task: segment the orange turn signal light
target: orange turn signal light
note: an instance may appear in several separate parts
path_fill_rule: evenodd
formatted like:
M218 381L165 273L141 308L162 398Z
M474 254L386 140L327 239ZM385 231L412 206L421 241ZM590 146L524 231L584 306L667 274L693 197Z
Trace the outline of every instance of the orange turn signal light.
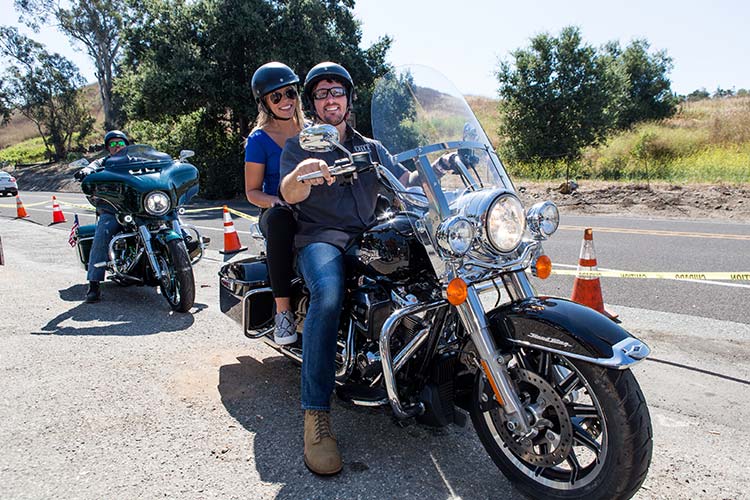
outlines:
M547 279L551 275L552 267L551 259L546 255L540 255L536 261L535 266L536 276L541 279Z
M449 282L447 289L447 300L451 305L458 306L466 301L468 294L468 288L466 283L460 278L454 278Z

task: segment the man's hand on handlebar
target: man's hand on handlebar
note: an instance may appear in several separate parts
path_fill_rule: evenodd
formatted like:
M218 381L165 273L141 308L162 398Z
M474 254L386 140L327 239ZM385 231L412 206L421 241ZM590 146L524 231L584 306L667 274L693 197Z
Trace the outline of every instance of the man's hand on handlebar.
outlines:
M459 155L455 152L450 152L442 155L432 164L435 171L440 178L447 173L453 173L457 170L456 159Z
M84 167L76 172L74 175L75 180L80 181L81 181L89 174L94 172L94 169L90 167Z
M304 175L319 171L321 173L322 177L300 180L298 178L298 182L311 185L321 185L325 183L329 185L333 184L336 181L335 176L331 175L329 168L326 162L322 160L313 158L309 158L299 163L293 175L297 178Z

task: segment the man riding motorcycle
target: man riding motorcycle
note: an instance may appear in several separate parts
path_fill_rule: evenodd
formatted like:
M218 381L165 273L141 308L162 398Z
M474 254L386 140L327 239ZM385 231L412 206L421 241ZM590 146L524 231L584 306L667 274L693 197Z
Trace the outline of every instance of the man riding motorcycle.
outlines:
M361 173L355 183L337 183L335 177L331 176L328 167L344 156L341 152L311 153L302 149L297 136L287 141L281 159L281 194L297 213L298 229L295 240L299 269L311 294L311 298L303 333L302 406L304 410L304 461L312 472L323 475L337 474L342 468L341 458L330 424L330 400L334 387L336 338L344 293L344 252L354 237L362 232L374 219L379 184L375 172ZM409 183L410 173L394 161L384 147L376 141L364 137L346 123L352 105L354 84L349 72L343 67L330 61L314 66L307 75L304 86L304 96L310 111L316 122L330 124L337 128L342 144L351 151L368 152L405 184ZM299 176L321 170L323 178L298 181Z
M98 203L96 209L98 218L88 266L87 277L89 284L85 299L85 303L94 303L101 300L100 282L104 281L105 273L104 267L96 267L97 263L107 261L108 244L119 227L113 208L104 203ZM104 135L104 147L108 151L108 155L93 162L88 166L76 172L75 178L80 181L87 175L103 168L106 159L118 153L131 143L124 132L117 130L111 130Z

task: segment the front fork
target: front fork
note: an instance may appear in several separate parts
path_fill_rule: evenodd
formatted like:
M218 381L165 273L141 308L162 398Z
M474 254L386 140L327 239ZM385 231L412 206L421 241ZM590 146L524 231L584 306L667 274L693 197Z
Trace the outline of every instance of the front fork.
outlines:
M456 308L466 330L470 335L480 357L480 367L490 384L498 402L502 407L506 414L509 430L518 435L527 435L531 430L529 419L513 385L506 367L507 361L498 350L488 325L484 309L475 286L471 285L468 288L467 300ZM514 295L513 299L534 295L534 290L525 275L520 272L503 275L503 281L506 289Z
M158 280L163 281L164 273L157 261L151 241L153 236L146 225L138 225L138 232L146 252L150 265Z

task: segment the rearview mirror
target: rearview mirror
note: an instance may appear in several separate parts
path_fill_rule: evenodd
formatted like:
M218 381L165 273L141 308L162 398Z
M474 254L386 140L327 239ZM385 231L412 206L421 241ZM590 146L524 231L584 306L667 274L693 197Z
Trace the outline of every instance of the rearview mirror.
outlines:
M85 158L81 158L71 163L70 162L69 167L78 168L82 168L88 166L89 164L88 160L85 159Z
M180 162L184 162L187 158L189 158L195 155L194 151L190 150L181 150L179 156L179 158Z
M341 148L339 144L339 135L338 131L333 125L323 124L305 128L300 133L299 138L302 149L311 152L323 153L332 151L338 147Z

